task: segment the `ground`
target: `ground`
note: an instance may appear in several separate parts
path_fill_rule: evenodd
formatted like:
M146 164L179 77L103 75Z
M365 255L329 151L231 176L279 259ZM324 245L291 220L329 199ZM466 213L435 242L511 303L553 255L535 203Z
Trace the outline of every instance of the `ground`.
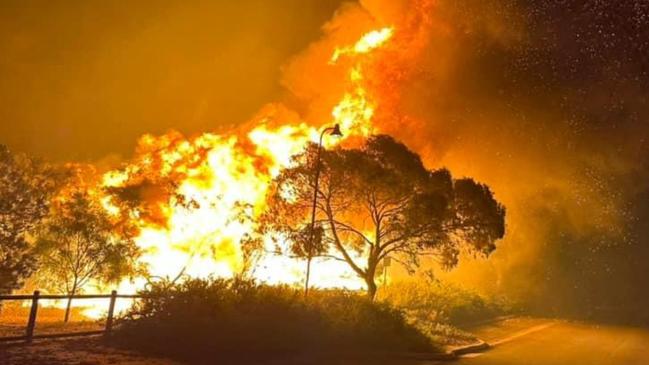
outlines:
M83 308L73 308L71 312L70 322L66 323L63 322L64 314L64 310L60 308L44 307L39 307L38 312L35 334L63 333L64 332L78 332L102 330L105 325L104 321L85 317L82 313ZM4 303L0 312L0 337L21 336L25 334L26 326L29 317L30 307L21 303L14 302L12 303Z
M468 329L495 347L485 352L466 356L453 363L463 365L617 365L649 365L649 329L603 325L534 318L512 318L506 320L484 324ZM0 347L0 365L39 364L66 365L117 364L142 365L170 365L179 363L165 359L147 357L131 352L118 350L105 346L101 340L101 336L89 338L75 338L64 340L35 341L32 345L19 344ZM316 361L306 358L302 358L290 363L298 364L319 363L349 365L425 365L440 364L444 362L384 358L364 359L352 358L342 361ZM205 364L229 364L233 361L224 362L213 359Z
M101 340L98 336L87 338L73 338L62 340L38 340L29 345L17 344L0 347L0 364L5 365L39 364L56 365L104 365L108 364L131 365L169 365L180 364L170 360L153 358L149 356L143 356L132 352L117 350L103 345Z
M458 363L464 365L644 365L649 364L649 329L564 321L537 319L514 319L506 322L477 329L474 332L489 343L496 344L494 348L481 354L463 358Z
M36 340L30 345L19 343L0 344L0 365L11 364L50 364L54 365L63 364L128 364L137 365L174 364L169 361L161 361L129 352L117 351L102 344L99 336L89 338L73 338L62 340ZM80 308L73 308L70 323L63 323L64 311L59 308L40 307L38 311L38 317L35 334L63 333L102 330L105 324L103 320L96 320L83 316ZM3 306L0 315L0 337L21 336L25 334L25 328L30 308L20 303L10 303Z

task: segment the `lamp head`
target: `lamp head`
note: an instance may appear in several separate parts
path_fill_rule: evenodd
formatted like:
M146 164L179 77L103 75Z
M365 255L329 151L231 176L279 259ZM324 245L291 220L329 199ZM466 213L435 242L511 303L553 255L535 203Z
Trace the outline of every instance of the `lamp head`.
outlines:
M342 137L343 135L340 129L339 124L335 124L331 133L332 136Z

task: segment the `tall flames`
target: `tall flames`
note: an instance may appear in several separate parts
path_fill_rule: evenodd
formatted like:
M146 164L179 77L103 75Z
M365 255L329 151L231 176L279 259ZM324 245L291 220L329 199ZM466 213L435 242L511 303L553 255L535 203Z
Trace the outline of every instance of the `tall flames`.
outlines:
M247 127L230 133L214 134L208 132L190 140L175 131L161 136L146 135L141 138L134 158L123 168L105 173L101 179L100 188L121 188L138 185L141 199L145 201L143 207L130 213L129 217L140 230L135 242L143 251L142 260L153 277L175 278L181 274L197 277L217 276L231 277L242 271L245 263L242 242L255 227L255 219L264 209L265 196L270 183L280 170L291 163L291 157L303 150L308 143L318 141L321 126L311 124L281 106L272 105L263 109ZM325 147L368 136L375 131L372 119L377 104L365 86L364 65L367 58L389 42L395 31L391 26L367 32L355 44L334 48L328 67L344 67L347 77L345 90L331 110L331 124L339 124L344 134L344 138L324 140ZM273 243L267 241L265 249L267 253L260 258L252 272L254 277L263 282L297 284L303 281L304 264L297 260L274 254L275 248ZM312 282L317 286L358 288L362 284L341 262L321 261L315 265ZM120 214L120 209L107 194L102 200L104 206L111 214ZM121 292L134 291L145 283L141 280L134 283L124 282L119 288ZM169 182L165 191L161 182Z

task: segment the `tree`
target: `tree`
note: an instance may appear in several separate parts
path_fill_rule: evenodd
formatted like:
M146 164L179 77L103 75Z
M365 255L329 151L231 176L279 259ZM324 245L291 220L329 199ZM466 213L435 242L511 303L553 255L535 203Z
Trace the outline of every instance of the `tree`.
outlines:
M135 275L140 268L136 262L141 253L134 242L129 228L115 222L97 201L87 191L75 191L54 204L53 213L43 228L37 245L41 266L41 280L47 287L62 291L71 296L83 291L87 284L93 280L97 283L105 284L118 282L122 277ZM70 297L67 303L64 322L68 322L72 298Z
M31 249L30 236L44 217L48 214L50 198L57 184L56 174L53 169L26 156L12 154L6 146L0 144L0 293L8 293L22 286L24 280L32 274L36 267L36 261Z
M456 266L461 249L476 254L487 255L495 249L495 241L503 237L505 210L494 198L489 188L470 179L453 179L447 169L429 171L424 167L419 156L389 136L381 135L372 137L360 148L323 151L321 157L321 173L316 210L316 234L310 235L309 217L312 203L316 146L312 146L294 159L294 166L283 170L274 181L268 200L268 208L260 221L261 233L286 238L293 244L292 253L305 256L309 246L314 254L346 262L357 275L365 281L369 297L374 298L377 289L375 278L379 265L388 256L412 270L419 264L421 255L431 255L447 268ZM317 237L316 242L309 242L309 237Z

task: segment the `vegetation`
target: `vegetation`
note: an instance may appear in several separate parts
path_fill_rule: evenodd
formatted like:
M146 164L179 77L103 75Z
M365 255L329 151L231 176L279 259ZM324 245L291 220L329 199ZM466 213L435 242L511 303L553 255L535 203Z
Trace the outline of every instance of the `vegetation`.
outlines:
M417 266L421 254L433 255L448 268L455 266L460 250L487 255L495 249L495 241L503 237L505 209L494 198L489 188L470 179L453 179L447 169L432 171L425 169L419 156L388 135L372 136L360 149L338 149L321 152L321 164L322 172L317 193L317 226L311 235L310 225L304 225L310 215L315 187L314 173L317 148L312 148L295 157L295 166L284 170L276 179L269 200L269 210L262 220L262 229L264 233L292 239L297 244L292 253L303 256L314 253L345 262L366 282L369 297L374 298L377 289L375 277L382 261L389 257L411 269Z
M29 277L36 268L36 259L31 250L30 235L49 211L49 198L55 190L56 184L55 172L51 168L25 156L12 154L5 145L0 145L0 293L8 293L21 287L25 279Z
M41 301L41 305L38 310L37 325L37 334L101 330L105 327L103 321L98 321L94 319L86 317L84 314L85 307L72 307L71 314L72 321L68 323L63 322L64 314L64 309L47 306L49 301ZM2 314L0 317L0 337L21 336L25 335L25 326L29 317L31 306L19 301L8 301L3 306Z
M40 259L39 279L44 286L66 293L72 296L82 291L87 284L92 280L98 283L109 283L116 282L128 275L132 275L137 271L139 251L133 240L113 223L104 209L85 192L73 192L71 196L55 204L54 212L41 231L36 249ZM68 298L64 321L69 321L71 298Z
M381 288L378 294L378 300L389 304L402 310L408 322L436 343L448 346L463 345L477 341L474 335L458 328L514 312L513 305L505 299L480 295L473 291L465 289L455 285L428 278L413 280L397 282Z
M455 285L438 281L418 280L395 283L381 289L378 295L380 299L404 310L411 316L423 321L457 325L467 324L495 317L513 310L512 305L503 298L493 298L480 295L473 291L468 290Z
M304 223L309 214L313 190L313 148L296 157L296 165L283 171L274 182L269 199L269 209L261 218L261 233L290 238L293 255L304 257L311 252L345 262L367 283L369 299L349 291L315 289L307 299L301 292L287 286L259 285L245 279L166 281L150 285L145 294L121 320L115 341L147 351L190 360L195 353L203 358L211 353L240 355L253 349L264 356L327 351L435 351L438 345L467 342L473 338L451 326L457 322L494 315L499 309L470 293L434 282L394 285L381 292L380 301L374 301L377 290L375 277L387 260L394 260L413 270L422 255L434 255L446 268L456 265L460 250L487 255L495 248L494 242L504 234L504 209L493 197L489 188L470 179L453 179L447 170L427 171L418 156L388 136L374 136L358 149L339 149L322 152L322 179L318 191L316 230L312 232ZM109 215L89 185L70 183L63 191L56 172L25 157L12 155L4 148L0 148L0 207L9 213L0 215L0 289L9 290L18 286L38 268L34 284L72 296L84 291L89 284L109 284L142 272L137 262L141 254L133 239L137 232L130 218L138 211L140 218L153 220L157 216L155 208L144 205L143 192L152 189L171 195L171 185L163 189L146 180L132 186L105 190L121 214ZM243 244L246 267L253 265L260 246L256 237L248 236ZM198 208L197 203L177 194L172 200L188 209ZM63 321L70 319L72 299L68 299ZM242 205L240 215L249 208Z
M485 296L458 286L428 278L394 283L382 288L378 294L378 299L402 310L410 323L437 343L448 345L466 344L475 341L474 336L457 328L461 327L515 312L515 306L505 298Z
M204 360L210 354L222 356L248 354L254 357L256 352L265 357L308 352L334 351L433 351L434 347L428 338L406 323L401 312L384 303L373 302L365 297L351 292L314 290L306 300L302 292L285 286L267 286L241 280L202 280L194 279L178 284L156 284L144 293L148 297L135 305L120 322L117 333L113 339L116 343L153 353L190 360L197 356Z

